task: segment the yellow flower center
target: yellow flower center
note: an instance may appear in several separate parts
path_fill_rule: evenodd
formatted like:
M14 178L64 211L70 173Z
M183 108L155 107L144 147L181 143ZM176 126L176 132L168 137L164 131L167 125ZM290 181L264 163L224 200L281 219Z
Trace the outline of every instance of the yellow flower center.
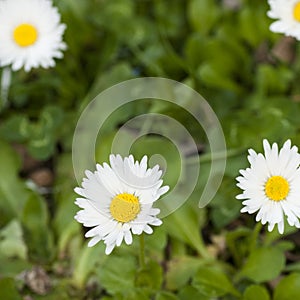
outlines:
M21 47L26 47L34 44L36 41L38 37L38 34L37 29L33 26L29 24L22 24L18 26L17 26L14 31L13 33L14 41Z
M296 19L299 23L300 21L300 1L298 1L294 6L293 14L295 21Z
M120 222L125 223L135 219L138 214L140 211L140 205L138 197L135 196L131 194L126 193L122 193L115 196L112 200L110 206L110 212L114 219Z
M274 201L280 201L284 199L285 199L288 194L290 189L289 184L287 180L281 176L273 176L268 179L268 180L265 185L265 192L268 198Z

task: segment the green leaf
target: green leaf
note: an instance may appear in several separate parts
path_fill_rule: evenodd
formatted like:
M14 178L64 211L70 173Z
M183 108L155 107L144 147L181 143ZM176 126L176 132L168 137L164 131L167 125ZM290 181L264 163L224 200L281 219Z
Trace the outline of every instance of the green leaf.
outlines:
M233 188L235 184L235 179L231 178L228 176L224 176L220 187L216 195L210 205L212 207L211 216L212 221L216 228L220 229L226 226L240 215L241 202L234 199L237 194L237 189Z
M249 248L252 240L252 236L253 232L248 228L244 227L239 227L233 231L228 232L226 235L226 243L229 250L233 258L236 265L241 266L243 263L244 257L248 255L249 251Z
M23 234L21 224L16 220L12 220L9 224L0 231L0 254L2 254L8 257L17 257L21 259L26 259L27 255L27 248L24 242L23 238Z
M296 263L291 263L286 266L284 270L284 271L289 272L300 272L300 262L294 262Z
M0 140L0 178L3 178L0 181L0 225L3 225L11 219L11 218L18 217L22 214L23 207L29 195L29 191L27 189L25 185L19 178L18 174L20 167L20 159L11 147L6 143Z
M300 273L293 273L289 275L282 279L276 287L274 293L274 300L288 300L297 299L299 298L300 284Z
M99 243L93 247L87 247L87 243L85 243L82 248L78 251L74 255L76 259L74 269L73 276L72 280L77 287L82 288L86 282L89 276L95 269L97 270L101 267L101 273L102 271L102 264L109 258L105 254L105 247L104 243Z
M101 267L98 271L99 282L109 293L113 295L117 293L125 294L128 290L134 289L135 284L136 261L134 257L130 256L124 256L120 257L111 255L113 256L108 256Z
M24 270L32 268L32 264L31 263L27 261L22 259L18 259L14 257L8 257L1 254L0 257L0 273L2 277L14 277L21 273Z
M202 221L205 217L205 210L197 208L195 210L194 206L187 202L168 217L164 219L164 223L167 231L170 235L189 245L199 252L200 255L204 255L202 242L199 236L199 229L204 222Z
M258 66L256 78L257 82L256 86L259 92L259 93L266 94L272 93L276 95L280 93L284 93L290 86L291 82L294 78L293 72L287 67L279 66L272 66L268 64L262 64Z
M212 298L201 293L200 292L199 290L191 286L186 286L180 290L178 294L179 299L184 300L205 300L211 300Z
M31 155L35 158L40 160L44 160L50 157L53 153L55 149L55 146L54 141L52 136L44 131L44 128L39 127L39 130L41 130L34 139L30 140L28 144L28 150L30 154Z
M231 294L236 296L240 295L231 282L225 274L223 270L212 266L204 266L199 268L197 272L192 281L192 285L198 289L200 293L209 297L218 297L223 296L227 294Z
M293 273L289 275L282 279L276 287L274 293L274 300L286 300L297 299L299 298L300 284L300 273Z
M166 276L166 285L167 289L172 290L178 290L182 287L188 282L190 278L194 276L197 270L202 263L203 265L203 261L197 258L186 256L182 256L180 257L176 257L170 261L169 260Z
M29 122L26 116L22 115L13 115L2 124L0 128L0 135L5 139L9 141L20 142L21 142L25 141L28 136L28 130Z
M143 287L148 288L153 290L157 290L161 287L163 280L163 272L162 268L158 262L154 261L150 261L150 262L146 264L145 268L138 270L136 280L136 285L140 287Z
M243 295L243 300L254 300L252 299L259 300L270 300L270 296L266 288L262 286L258 285L252 285L248 287L247 287Z
M161 253L164 248L166 247L167 243L167 233L163 227L164 226L159 226L161 227L154 228L154 233L150 235L145 235L145 243L147 248L150 251L158 253Z
M161 292L160 292L156 295L155 300L179 300L179 298L175 295L171 293L163 291Z
M26 202L23 212L22 217L22 223L24 230L24 238L28 247L28 254L31 259L40 263L45 263L51 261L54 255L53 242L53 237L48 224L49 220L48 209L44 199L37 195L32 193Z
M0 280L0 299L11 300L22 300L21 296L19 294L14 281L12 278L3 278L1 279Z
M268 281L274 279L279 276L285 265L285 257L283 251L275 247L263 247L254 250L249 256L240 273L239 276L246 277L257 283Z
M63 111L60 107L56 106L48 106L43 109L40 119L40 122L47 131L53 131L58 128L62 123L64 119L64 115Z
M189 15L189 19L194 28L198 31L205 34L209 32L213 27L217 20L219 16L219 10L217 5L214 0L192 0L190 3L188 10Z
M262 5L253 5L253 7L244 7L241 11L238 16L240 22L237 24L241 37L253 46L258 46L258 44L262 42L265 37L269 34L268 21L266 17L266 8Z
M129 64L125 62L121 62L116 65L111 67L111 69L107 70L104 74L101 70L101 72L97 77L94 84L91 89L90 93L85 101L89 101L95 97L101 92L106 89L120 82L133 78L133 75L132 70Z

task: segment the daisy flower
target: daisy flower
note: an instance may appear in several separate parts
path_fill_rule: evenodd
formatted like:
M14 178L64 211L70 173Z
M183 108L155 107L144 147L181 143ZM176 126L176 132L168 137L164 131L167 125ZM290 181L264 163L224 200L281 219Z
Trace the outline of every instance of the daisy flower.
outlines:
M299 166L300 160L300 155L296 146L291 147L291 141L287 140L279 152L277 143L274 143L271 147L268 141L263 140L264 154L260 153L257 154L254 150L250 149L248 159L251 167L240 171L241 176L237 177L238 185L244 192L236 197L242 200L244 206L240 212L247 212L251 214L257 212L256 221L261 221L262 225L268 223L268 230L271 232L276 224L281 235L284 231L284 214L287 218L288 223L292 226L300 227L299 219L300 215L300 203L299 199L300 191L300 170Z
M300 41L300 1L294 0L268 0L269 6L270 4L270 9L267 13L268 16L273 19L277 19L277 21L273 22L270 27L270 30L277 33L282 33L287 36L291 36L296 38Z
M110 155L110 166L104 162L103 166L96 164L96 172L86 171L87 178L83 178L82 188L75 188L75 192L84 198L77 198L75 203L82 209L76 214L75 219L87 227L93 227L84 235L91 239L88 244L90 248L103 239L106 246L105 254L110 254L115 246L120 246L123 240L128 245L132 243L132 234L140 235L144 232L150 234L154 231L149 225L156 226L162 225L162 221L156 217L161 211L157 208L153 208L153 204L159 197L167 192L169 188L168 186L162 186L163 181L160 179L162 172L157 164L155 167L147 169L147 156L143 157L140 163L134 160L132 155L123 159L120 155Z
M60 16L57 9L52 6L52 1L48 0L0 0L0 22L1 26L0 35L0 66L5 66L12 65L12 70L16 71L24 67L25 71L29 71L40 66L44 68L53 67L55 64L54 58L63 58L62 50L66 50L66 45L62 40L62 36L65 30L66 26L60 23Z

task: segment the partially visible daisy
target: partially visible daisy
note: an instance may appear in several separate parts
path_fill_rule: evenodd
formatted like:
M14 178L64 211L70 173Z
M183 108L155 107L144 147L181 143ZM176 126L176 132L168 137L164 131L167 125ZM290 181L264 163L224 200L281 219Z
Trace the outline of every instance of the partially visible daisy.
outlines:
M66 44L61 40L66 27L65 24L60 24L60 15L56 7L52 7L52 1L48 0L0 0L0 22L1 26L0 35L0 67L5 66L12 65L12 70L16 71L24 67L25 71L29 71L40 66L44 68L53 67L55 64L54 58L63 58L62 50L66 50Z
M287 36L291 36L296 38L300 41L300 1L294 0L268 0L270 6L270 10L267 13L268 16L273 19L277 19L277 21L273 22L270 27L270 30L277 33L282 33Z
M299 219L300 215L300 203L299 199L300 191L300 170L299 166L300 160L300 155L296 146L291 147L291 141L287 140L279 152L277 143L274 143L271 147L268 141L264 139L263 144L265 154L257 153L253 150L249 149L248 160L251 166L245 170L240 170L241 176L237 177L238 185L244 192L236 197L242 200L244 206L240 212L247 212L251 214L257 212L256 221L261 221L262 225L268 223L268 230L271 232L276 224L281 235L284 231L284 215L286 215L288 223L292 226L300 227Z
M153 208L153 204L159 197L167 192L169 188L168 186L162 186L163 182L161 178L162 172L157 164L154 168L147 168L147 156L144 156L140 163L134 160L132 155L123 159L120 155L110 155L110 166L104 162L103 166L97 164L97 169L94 173L90 171L86 171L87 178L83 178L82 188L75 188L75 192L84 198L77 198L75 203L82 209L76 214L75 219L87 227L94 227L86 233L85 237L92 237L88 244L90 248L100 241L103 240L106 245L106 254L110 254L115 246L120 246L124 238L126 244L132 244L132 234L140 235L144 232L150 234L154 231L149 225L156 226L162 225L162 221L156 217L161 211L157 208Z

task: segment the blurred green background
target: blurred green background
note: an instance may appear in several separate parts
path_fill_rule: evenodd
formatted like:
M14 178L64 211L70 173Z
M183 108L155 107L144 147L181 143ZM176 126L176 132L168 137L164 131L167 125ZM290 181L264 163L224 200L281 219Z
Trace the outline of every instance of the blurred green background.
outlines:
M276 232L269 233L255 224L254 217L240 214L241 203L234 198L239 193L235 180L239 169L247 167L246 150L251 147L261 152L263 137L280 144L290 137L293 144L300 145L299 119L300 85L299 41L269 32L270 19L265 16L269 6L265 0L113 0L91 0L83 1L61 0L55 2L67 27L64 38L69 47L62 60L58 60L55 69L37 69L27 73L21 71L13 74L9 95L9 106L0 113L0 300L17 299L154 299L158 300L179 299L210 299L279 300L298 299L300 288L300 237L294 228L288 228L282 237ZM119 82L145 76L157 76L177 80L195 89L208 101L222 124L229 153L225 175L219 191L207 208L197 209L198 200L210 168L209 159L204 159L200 169L201 175L195 191L183 207L163 220L164 224L154 230L154 234L146 237L147 270L138 270L138 239L130 247L123 245L107 257L102 242L88 249L83 227L73 219L76 212L74 187L78 185L74 178L71 156L73 135L77 121L84 108L97 94ZM153 111L171 116L187 127L197 142L201 156L206 154L207 144L204 134L184 111L171 104L160 104L156 101L145 101L116 112L106 127L96 152L97 162L107 161L112 140L120 125L136 115ZM150 155L159 151L169 162L164 181L173 187L179 167L179 157L171 145L162 147L167 142L157 136L146 136L132 148L139 159L145 153Z

